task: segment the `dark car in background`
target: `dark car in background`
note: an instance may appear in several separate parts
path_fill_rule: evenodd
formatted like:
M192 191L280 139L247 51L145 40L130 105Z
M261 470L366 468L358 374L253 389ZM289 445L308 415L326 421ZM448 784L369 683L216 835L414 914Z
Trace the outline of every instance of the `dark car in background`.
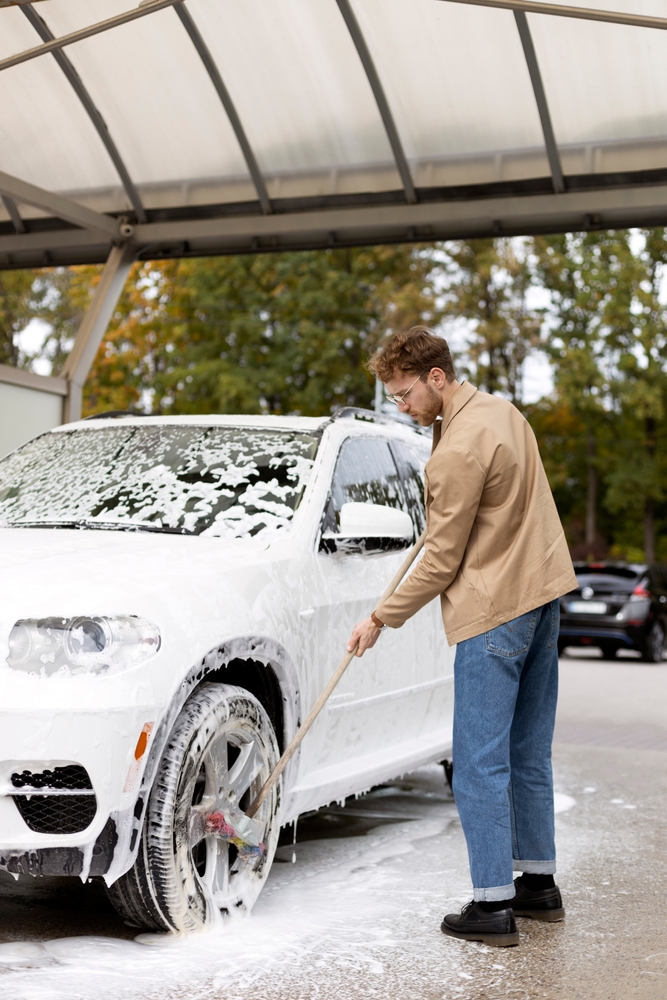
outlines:
M558 644L560 654L567 646L591 646L600 648L604 658L614 658L619 649L638 650L645 661L654 663L662 661L667 633L667 566L603 562L574 563L578 587L561 598L561 624Z

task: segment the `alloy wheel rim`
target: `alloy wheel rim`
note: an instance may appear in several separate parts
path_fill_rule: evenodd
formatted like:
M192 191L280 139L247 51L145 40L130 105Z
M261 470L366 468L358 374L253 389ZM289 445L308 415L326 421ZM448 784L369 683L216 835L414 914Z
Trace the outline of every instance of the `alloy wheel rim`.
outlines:
M213 900L219 910L228 911L243 904L245 887L262 863L261 854L243 851L215 820L233 811L242 812L248 808L254 793L259 789L264 774L268 775L268 760L259 740L242 727L230 720L231 724L215 735L202 756L199 771L194 785L189 816L189 833L192 867L207 896ZM267 833L268 817L255 817L263 834Z

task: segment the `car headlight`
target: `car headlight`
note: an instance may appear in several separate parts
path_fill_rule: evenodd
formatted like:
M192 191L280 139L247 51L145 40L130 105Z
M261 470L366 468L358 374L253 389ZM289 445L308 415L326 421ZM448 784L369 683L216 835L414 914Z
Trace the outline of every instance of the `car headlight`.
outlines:
M158 627L143 618L127 615L65 618L23 619L16 622L10 634L8 664L12 668L48 676L59 672L105 674L134 667L155 655L160 648L161 638Z

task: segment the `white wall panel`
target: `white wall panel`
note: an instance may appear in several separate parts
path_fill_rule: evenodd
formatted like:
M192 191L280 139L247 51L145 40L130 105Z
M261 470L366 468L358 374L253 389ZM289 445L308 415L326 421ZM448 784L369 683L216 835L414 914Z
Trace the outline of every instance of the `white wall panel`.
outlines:
M0 382L0 458L32 438L62 423L62 415L63 397L59 395L8 383Z

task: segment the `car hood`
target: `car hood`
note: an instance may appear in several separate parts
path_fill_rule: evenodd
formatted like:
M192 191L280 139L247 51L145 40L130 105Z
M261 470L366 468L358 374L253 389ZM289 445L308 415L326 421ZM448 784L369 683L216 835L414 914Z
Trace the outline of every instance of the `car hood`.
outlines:
M258 596L275 582L279 554L258 541L134 532L64 529L0 529L0 623L15 622L18 618L104 614L138 614L157 621L162 629L166 622L190 630L193 621L228 621L230 632L247 625L248 614L256 620Z

